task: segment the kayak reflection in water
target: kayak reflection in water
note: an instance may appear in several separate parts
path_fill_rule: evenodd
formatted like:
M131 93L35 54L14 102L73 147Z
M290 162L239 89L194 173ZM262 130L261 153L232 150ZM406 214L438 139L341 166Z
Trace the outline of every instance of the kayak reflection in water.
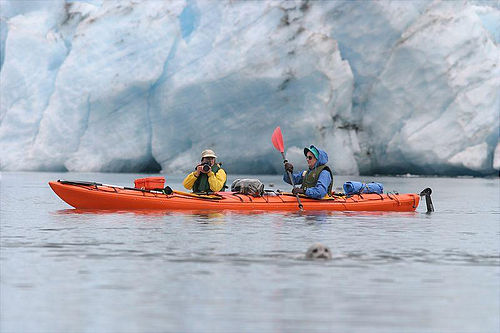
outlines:
M300 173L293 174L293 166L290 162L285 162L285 172L283 178L283 180L289 184L292 184L289 177L288 172L292 174L294 184L302 184L301 187L294 188L292 192L294 195L299 194L304 194L309 197L319 199L331 194L333 183L333 174L330 168L326 164L328 161L328 154L312 145L308 148L304 148L304 152L309 168Z
M216 163L216 156L213 150L207 149L202 152L201 157L201 163L196 166L194 171L187 175L183 182L183 186L190 191L191 189L196 193L224 191L227 178L225 171L221 168L221 164Z

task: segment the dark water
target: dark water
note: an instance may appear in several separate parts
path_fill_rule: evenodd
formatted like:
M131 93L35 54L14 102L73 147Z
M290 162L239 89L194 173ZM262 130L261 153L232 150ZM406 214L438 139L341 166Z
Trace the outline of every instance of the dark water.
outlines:
M417 192L428 186L432 187L436 213L425 215L425 204L421 203L416 213L359 213L299 214L295 213L249 214L226 213L188 214L161 212L155 214L133 213L77 213L52 193L46 181L57 179L87 180L129 186L139 174L93 174L1 173L0 332L9 332L500 332L500 188L498 179L414 178L379 177L386 189L402 192ZM328 245L334 254L332 261L309 261L302 259L306 250L314 241ZM261 176L260 180L288 190L279 177ZM348 180L370 181L374 178L336 176L336 185ZM181 190L180 177L167 180L176 189Z

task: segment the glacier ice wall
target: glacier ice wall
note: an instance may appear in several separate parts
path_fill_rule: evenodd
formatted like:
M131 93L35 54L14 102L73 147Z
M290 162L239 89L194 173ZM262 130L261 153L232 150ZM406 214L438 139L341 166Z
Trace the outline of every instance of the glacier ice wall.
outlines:
M276 125L283 128L288 159L304 167L302 147L314 143L328 151L333 168L339 173L493 174L499 170L500 50L498 46L500 7L493 2L319 2L297 1L242 2L184 1L168 2L146 1L0 1L0 170L141 171L185 172L198 160L200 151L208 147L214 149L230 173L276 173L282 168L279 156L270 143L270 135Z

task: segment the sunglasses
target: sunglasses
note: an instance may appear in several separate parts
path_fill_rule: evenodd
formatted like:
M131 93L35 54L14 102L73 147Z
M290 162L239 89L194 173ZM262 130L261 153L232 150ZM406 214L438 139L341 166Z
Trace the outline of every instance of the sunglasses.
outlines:
M307 158L305 159L309 160L312 160L314 156L309 155L305 157Z

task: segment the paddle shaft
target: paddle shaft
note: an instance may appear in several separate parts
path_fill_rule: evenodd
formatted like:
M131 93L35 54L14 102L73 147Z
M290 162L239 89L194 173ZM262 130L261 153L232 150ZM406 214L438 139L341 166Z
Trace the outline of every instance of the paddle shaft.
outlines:
M288 162L287 161L284 152L284 143L282 133L280 128L279 126L275 128L271 137L273 145L281 154L283 158L284 163ZM298 202L299 208L302 212L303 208L299 197L298 194L295 194L296 198ZM287 171L288 173L289 178L293 187L295 188L295 186L291 172Z
M62 180L61 183L72 184L82 185L99 186L105 186L109 187L122 189L127 190L131 190L149 193L160 194L164 194L162 191L158 190L149 190L132 187L127 187L115 185L100 183L96 182L76 181L68 181ZM200 198L204 198L204 197L194 193L190 193L173 190L171 192L180 195L193 197ZM213 196L218 197L215 193Z
M295 189L295 186L292 173L291 172L287 170L288 175L292 185ZM301 210L303 210L303 206L301 202L300 198L298 194L294 195L296 196L298 203L300 211ZM281 152L281 154L283 158L284 163L288 162L287 161L284 152Z
M100 183L96 182L76 181L72 181L60 180L58 181L64 184L84 185L91 186L104 186L123 189L126 190L131 190L144 192L157 193L162 193L161 191L153 190L148 190L137 188L131 187L127 187L115 185Z

